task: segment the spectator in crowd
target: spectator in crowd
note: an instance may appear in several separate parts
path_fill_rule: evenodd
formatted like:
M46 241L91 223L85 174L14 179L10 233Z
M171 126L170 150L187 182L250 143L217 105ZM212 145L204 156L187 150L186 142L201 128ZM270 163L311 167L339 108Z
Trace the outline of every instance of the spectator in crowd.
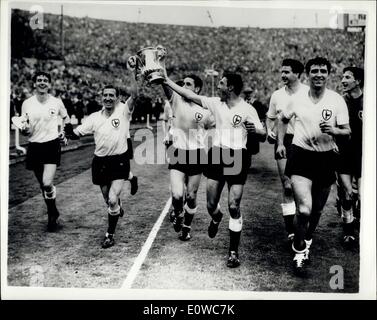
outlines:
M268 109L265 104L264 104L256 98L256 90L252 91L251 87L246 87L244 91L243 90L244 96L244 100L255 108L262 123L265 123L266 118L266 114Z
M261 102L257 100L253 94L253 89L252 91L251 87L247 87L243 90L244 98L244 99L251 107L255 109L262 124L265 127L266 112L266 108ZM260 150L260 140L252 138L248 138L246 147L250 156L258 154ZM250 167L251 165L251 160L250 162Z
M61 98L67 110L67 112L70 118L74 113L74 107L71 99L70 98L69 94L67 92L63 92L63 95L62 93Z
M131 55L139 50L140 43L147 45L155 45L162 43L169 47L169 58L171 63L168 72L178 78L188 73L200 73L209 65L215 65L217 70L221 69L240 73L244 79L252 79L248 85L258 92L258 100L267 102L272 90L279 88L275 75L279 70L282 59L289 57L305 62L308 56L327 56L334 57L334 74L330 76L328 86L340 92L342 88L339 82L343 68L349 65L363 66L365 38L365 33L351 33L344 30L320 29L266 29L221 27L217 28L174 25L137 24L115 21L108 21L88 18L84 19L66 16L64 20L65 32L74 35L66 40L67 53L64 64L50 60L46 71L53 72L55 79L59 79L54 87L63 91L82 92L82 86L90 86L94 83L111 83L115 74L128 88L130 81L125 75L118 72L124 65L123 55ZM34 32L28 41L17 33L28 27L29 12L14 10L12 14L12 21L18 30L12 35L12 48L14 43L18 50L12 52L13 60L11 64L12 74L12 84L22 88L24 83L29 81L34 70L42 65L26 63L20 57L32 57L37 59L56 58L59 54L59 48L52 45L59 42L60 29L59 16L53 15L45 16L49 29L50 39L47 43L48 47L38 51L40 40ZM238 39L237 45L224 52L222 44L231 42L234 37ZM157 95L157 90L151 87L145 90L144 94L153 97ZM203 88L203 94L210 94L210 83ZM121 46L120 43L127 43L127 48ZM252 46L248 39L253 38ZM128 39L138 39L132 42Z
M159 96L158 96L155 101L153 109L153 114L156 121L158 121L160 120L160 116L163 111L164 105L163 99Z
M89 115L94 112L99 111L101 109L101 105L98 102L95 95L93 94L92 93L87 103L86 108L87 106L87 111L88 115Z
M85 106L82 99L82 95L80 94L77 95L77 100L74 105L74 109L75 115L78 121L78 125L80 125L82 122L82 118L83 120L84 114Z

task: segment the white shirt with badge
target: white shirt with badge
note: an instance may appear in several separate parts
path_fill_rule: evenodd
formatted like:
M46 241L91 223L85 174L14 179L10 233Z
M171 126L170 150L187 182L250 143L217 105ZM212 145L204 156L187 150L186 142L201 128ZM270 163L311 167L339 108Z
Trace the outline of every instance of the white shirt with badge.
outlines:
M315 103L309 98L309 92L302 92L293 99L291 101L283 112L283 116L288 119L295 117L295 128L294 137L292 143L304 149L312 151L324 152L336 149L336 145L332 136L326 133L322 133L319 124L324 121L330 123L334 126L345 125L349 123L349 118L347 106L342 96L335 92L329 89L326 89L321 99Z
M29 142L42 143L57 139L59 134L58 126L61 125L61 118L64 118L68 116L67 111L61 99L48 94L46 101L42 102L38 101L36 95L34 95L23 102L21 114L28 117L30 126L30 131Z
M127 143L127 138L129 131L131 113L128 106L129 100L124 103L118 103L115 107L113 113L109 116L106 115L104 108L101 110L93 113L86 118L81 125L80 125L74 130L81 135L94 134L95 148L94 154L99 157L109 156L122 154L126 152L128 148Z
M273 92L270 100L269 109L266 115L270 119L274 120L280 118L283 110L286 108L291 99L292 99L296 96L302 92L306 92L310 89L307 85L300 83L297 91L291 94L287 91L285 86ZM293 117L289 123L288 122L287 134L294 134L294 119ZM275 125L275 126L277 130L277 125Z
M247 138L247 131L244 125L245 120L255 124L256 129L263 130L263 126L254 107L253 107L245 101L242 98L239 103L231 108L230 109L225 102L221 101L219 97L206 97L202 96L201 100L203 107L207 108L214 116L216 125L215 134L213 145L224 148L239 149L246 148Z
M205 148L206 127L211 127L211 123L213 120L209 111L192 102L187 101L179 95L174 92L170 101L173 117L171 132L173 139L173 147L186 150L192 150L201 148Z

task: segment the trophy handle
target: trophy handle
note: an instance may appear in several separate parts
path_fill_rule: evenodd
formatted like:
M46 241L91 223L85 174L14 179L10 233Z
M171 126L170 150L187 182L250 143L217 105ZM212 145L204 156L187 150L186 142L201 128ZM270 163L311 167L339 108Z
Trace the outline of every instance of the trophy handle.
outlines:
M141 67L142 63L139 56L135 55L136 56L130 56L128 60L127 61L127 65L129 69L133 72L134 72L135 78L135 80L138 80L138 77L141 73Z

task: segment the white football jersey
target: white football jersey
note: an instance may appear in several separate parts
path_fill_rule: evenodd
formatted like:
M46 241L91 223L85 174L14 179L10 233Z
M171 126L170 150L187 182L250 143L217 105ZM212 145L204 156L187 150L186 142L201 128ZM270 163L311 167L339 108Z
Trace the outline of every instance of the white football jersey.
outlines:
M189 102L176 93L173 94L170 102L173 116L171 132L173 139L173 146L180 149L191 150L205 147L204 143L206 132L206 128L211 126L210 123L212 122L211 113L193 102Z
M287 91L285 86L273 92L270 100L269 109L266 116L270 119L275 120L275 128L278 120L281 116L283 110L287 108L288 102L301 92L306 92L310 89L307 85L300 83L297 91L292 94ZM287 133L290 134L294 134L294 118L292 118L288 124Z
M94 134L95 146L94 154L99 157L123 154L128 149L127 142L127 137L128 137L131 114L128 106L129 100L124 103L118 103L115 107L113 113L108 117L105 112L104 108L101 110L93 113L86 118L81 125L80 125L74 130L81 135Z
M309 96L309 92L302 92L293 99L291 101L283 112L283 117L290 119L295 116L295 128L294 137L292 143L307 150L322 152L329 151L335 149L336 145L332 136L326 133L322 133L319 124L324 121L329 122L334 126L339 125L344 125L349 123L349 118L347 106L342 96L334 91L325 88L324 96L317 103L313 103Z
M61 123L61 119L68 116L66 109L61 99L53 96L49 94L47 100L42 103L38 101L36 95L34 95L23 102L21 114L29 118L30 132L29 141L32 142L41 143L57 139L59 134L58 127Z
M263 126L254 107L253 107L242 99L236 106L229 108L225 102L221 101L219 97L206 97L202 96L201 100L203 107L207 108L214 116L215 124L216 122L215 135L213 145L226 148L239 149L246 148L247 138L247 131L244 125L244 121L252 122L257 129L264 130Z

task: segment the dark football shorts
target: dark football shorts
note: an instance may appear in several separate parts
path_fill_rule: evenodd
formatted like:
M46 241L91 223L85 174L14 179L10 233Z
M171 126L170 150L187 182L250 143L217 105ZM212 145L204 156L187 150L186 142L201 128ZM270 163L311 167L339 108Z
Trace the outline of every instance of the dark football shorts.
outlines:
M189 176L197 175L202 173L204 167L207 162L207 155L204 149L197 149L189 150L181 149L171 146L167 148L167 154L169 159L169 163L168 170L177 170L182 172Z
M220 181L225 181L229 185L244 185L246 181L247 177L248 170L250 166L251 159L250 155L246 149L230 149L222 148L214 146L209 150L208 157L208 164L203 172L204 176L205 176L209 179Z
M360 178L362 173L362 151L360 147L352 147L351 145L347 145L347 146L340 148L336 169L339 174L345 174L353 176L356 178Z
M122 179L127 180L129 176L130 166L130 162L128 152L118 155L99 157L95 155L92 162L92 180L93 184L98 185L106 185L110 184L114 180Z
M289 177L296 175L310 179L312 182L325 187L332 185L335 181L335 171L337 158L337 154L333 151L321 152L306 150L293 144L291 145L291 153L287 160L285 171L285 175Z
M286 153L287 159L290 156L291 152L292 142L293 138L293 134L286 134L283 142L286 149ZM275 160L277 160L279 159L276 154L277 146L278 146L277 141L274 146L274 156Z
M26 168L29 170L34 170L41 167L45 164L55 164L60 167L61 153L61 147L59 139L55 139L47 142L39 143L34 142L30 142L28 146L26 158Z

